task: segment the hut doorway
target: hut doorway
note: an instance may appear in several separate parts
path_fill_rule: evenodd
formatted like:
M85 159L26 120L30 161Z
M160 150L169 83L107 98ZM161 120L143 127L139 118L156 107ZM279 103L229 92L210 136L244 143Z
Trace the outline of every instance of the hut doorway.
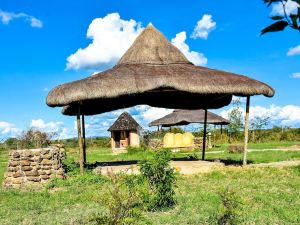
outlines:
M116 148L120 148L121 133L120 131L115 131L117 132L114 132L115 147Z

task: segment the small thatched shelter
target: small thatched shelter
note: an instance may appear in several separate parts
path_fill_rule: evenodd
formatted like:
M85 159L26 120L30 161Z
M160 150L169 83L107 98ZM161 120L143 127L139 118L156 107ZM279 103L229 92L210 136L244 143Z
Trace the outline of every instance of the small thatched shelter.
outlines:
M149 126L160 126L167 127L174 126L187 125L191 123L200 123L204 124L205 122L205 110L199 109L201 110L177 110L179 109L175 110L171 113L163 117L153 121L149 123ZM230 122L226 119L218 115L211 112L207 112L207 124L220 125L228 125Z
M130 114L126 112L123 112L108 130L109 131L111 132L111 145L112 149L120 149L125 148L128 146L140 147L140 132L142 128Z
M77 115L78 139L81 150L81 171L83 171L83 163L85 152L82 141L80 117L86 115L92 115L142 104L158 107L184 109L202 109L219 108L227 105L231 102L233 94L234 95L247 97L247 115L249 111L249 102L250 96L262 94L271 98L274 94L274 90L266 84L242 75L238 75L233 73L193 65L178 49L169 42L163 34L151 25L148 25L137 38L120 60L117 65L110 69L83 79L61 85L51 90L47 97L47 104L52 107L63 107L63 114L68 115ZM245 152L246 152L249 133L245 132ZM248 115L246 118L246 132L248 129ZM203 160L204 158L205 148L203 148Z

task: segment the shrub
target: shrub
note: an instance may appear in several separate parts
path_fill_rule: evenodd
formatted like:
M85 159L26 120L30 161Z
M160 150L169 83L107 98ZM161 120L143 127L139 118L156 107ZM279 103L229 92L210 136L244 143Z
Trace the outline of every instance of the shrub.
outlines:
M102 224L109 225L142 224L147 224L146 220L142 216L142 212L138 205L142 204L138 194L133 183L134 179L130 179L124 174L118 174L108 173L112 185L108 187L108 191L102 195L101 195L99 200L103 203L104 202L107 209L106 213L100 213L92 215L88 220L88 223Z
M218 224L221 225L230 225L241 224L242 222L240 208L241 204L241 199L237 196L234 190L230 188L226 188L226 189L220 192L220 194L222 205L221 212L218 219Z
M147 206L148 209L153 211L161 208L170 207L175 204L175 199L174 195L175 195L174 187L176 183L175 171L170 165L171 155L170 151L164 149L157 152L152 159L141 161L139 165L142 176L147 182L149 186L149 195L144 197L144 202Z
M76 163L73 158L71 158L67 157L67 158L63 160L63 166L65 170L65 172L69 175L79 174L79 167Z

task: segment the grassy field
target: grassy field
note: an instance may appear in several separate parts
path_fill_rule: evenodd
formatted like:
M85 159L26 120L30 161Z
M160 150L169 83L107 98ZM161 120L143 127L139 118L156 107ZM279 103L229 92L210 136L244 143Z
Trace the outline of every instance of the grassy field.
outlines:
M145 212L144 217L152 224L211 224L216 222L216 218L222 208L220 193L223 189L231 187L240 203L239 210L239 216L242 224L300 224L300 167L293 167L281 169L271 168L260 168L244 169L238 168L228 168L221 171L215 171L211 173L185 177L178 176L176 193L177 205L172 209L156 212ZM105 212L105 206L101 200L101 196L107 187L108 179L93 175L88 172L84 176L74 175L63 181L54 181L44 190L40 192L30 192L7 190L0 189L0 225L23 224L87 224L87 220L93 213ZM151 153L143 153L123 154L118 156L110 155L110 149L88 149L88 162L101 161L130 160L151 157ZM300 153L291 151L270 151L266 152L249 152L249 159L254 163L296 159L300 159ZM241 154L217 153L219 154L206 154L209 160L220 159L235 162L241 159ZM1 151L0 158L0 180L2 181L7 159L7 151ZM264 144L256 147L265 149L267 145L275 149L280 145ZM72 149L69 157L77 158L76 149ZM296 143L285 143L285 147ZM183 157L179 154L174 154L174 157Z

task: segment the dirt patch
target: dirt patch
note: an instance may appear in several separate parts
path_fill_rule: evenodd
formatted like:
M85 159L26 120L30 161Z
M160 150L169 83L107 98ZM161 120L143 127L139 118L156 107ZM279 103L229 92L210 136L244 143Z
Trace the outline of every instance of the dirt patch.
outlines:
M196 160L194 161L173 161L171 162L171 166L179 173L183 175L189 175L201 173L207 173L212 171L216 169L217 168L222 168L225 166L224 163L216 162L212 162ZM97 174L106 175L110 172L116 173L120 173L120 172L128 174L138 174L139 170L137 164L132 164L134 165L127 165L105 166L99 166L94 169L93 172Z
M287 150L300 151L300 145L291 145L293 146L279 147L277 148L284 151L285 150Z

